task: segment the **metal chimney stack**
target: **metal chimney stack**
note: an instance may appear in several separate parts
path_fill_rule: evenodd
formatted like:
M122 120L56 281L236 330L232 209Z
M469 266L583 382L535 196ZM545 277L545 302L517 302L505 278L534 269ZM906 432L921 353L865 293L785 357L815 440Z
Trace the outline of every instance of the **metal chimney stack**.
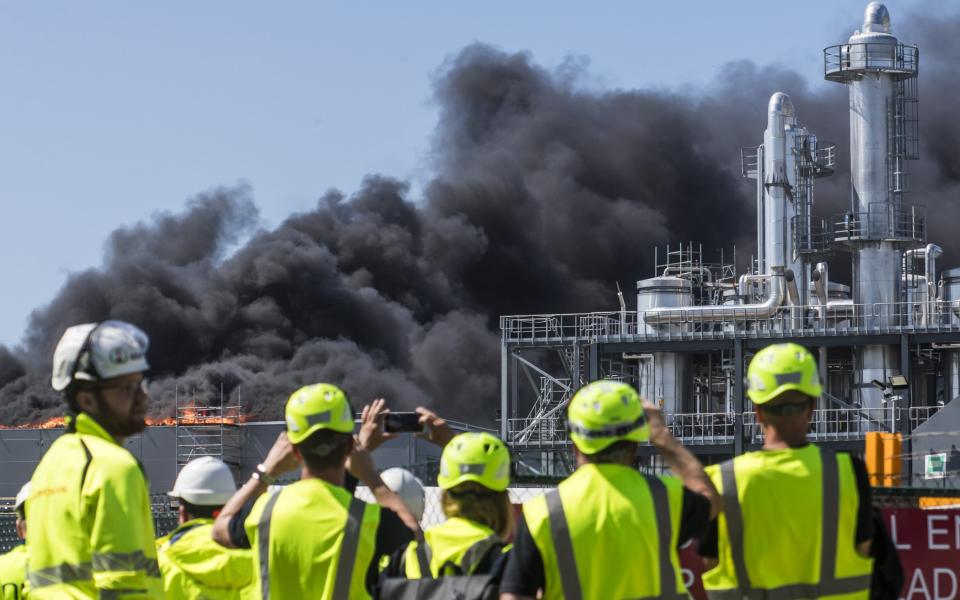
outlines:
M894 327L901 324L904 315L902 289L902 249L925 241L923 214L902 200L905 189L905 161L917 158L916 79L918 63L918 48L901 44L890 32L890 14L881 2L872 2L866 7L862 29L851 36L848 43L825 49L825 79L847 84L849 89L851 195L851 210L835 224L835 240L852 245L854 303L860 305L863 326L870 328ZM883 406L882 393L870 385L872 380L887 381L890 375L900 373L895 347L876 345L860 348L858 369L861 379L857 383L861 405L872 408Z

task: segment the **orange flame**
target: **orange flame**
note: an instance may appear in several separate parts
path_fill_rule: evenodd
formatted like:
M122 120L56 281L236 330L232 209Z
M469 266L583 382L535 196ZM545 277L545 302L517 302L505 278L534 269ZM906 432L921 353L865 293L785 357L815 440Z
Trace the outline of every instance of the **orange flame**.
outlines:
M223 416L217 415L219 408L207 407L187 407L180 418L170 417L145 418L147 426L208 425L214 425L218 424L231 425L241 424L248 421L248 415L238 414L236 410L226 412ZM53 429L66 427L64 417L53 417L39 423L32 423L20 425L0 425L0 429Z

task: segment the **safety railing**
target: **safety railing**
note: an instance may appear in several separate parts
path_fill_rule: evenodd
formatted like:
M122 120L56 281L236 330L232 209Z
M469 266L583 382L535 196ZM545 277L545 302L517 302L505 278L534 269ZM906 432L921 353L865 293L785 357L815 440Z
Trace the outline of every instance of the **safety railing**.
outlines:
M911 431L917 428L928 420L941 409L944 408L941 406L914 406L909 408L909 415Z
M834 240L840 242L872 241L877 240L909 242L921 243L926 240L925 206L906 204L900 205L878 202L870 205L867 211L842 213L832 217Z
M544 445L546 446L565 443L568 439L568 433L565 415L563 416L547 417L511 418L507 420L507 439L512 443L517 443L534 446Z
M735 435L735 413L721 413L698 413L694 414L684 413L665 414L664 418L667 426L673 436L678 439L693 444L713 444L732 443Z
M919 52L917 47L903 44L873 43L848 43L830 46L824 49L824 70L825 78L832 81L845 82L867 71L888 73L900 78L915 77L918 70Z
M758 319L750 309L727 305L728 313L722 321L704 314L698 307L680 308L671 312L669 322L648 326L635 311L621 311L517 316L501 316L500 321L502 341L511 344L536 346L562 343L629 342L645 342L777 337L838 336L882 334L960 332L960 307L955 303L939 301L928 304L917 302L858 304L832 300L828 305L784 305L772 318Z
M754 146L750 147L741 147L741 164L742 176L746 178L756 179L759 171L760 150L760 146Z
M672 435L683 443L693 445L717 445L734 443L736 434L736 419L741 418L745 441L756 444L763 443L762 428L754 411L740 413L715 412L709 413L664 413L664 420ZM880 407L876 408L835 408L814 410L808 432L808 438L812 441L858 441L864 439L867 433L873 431L887 432L894 431L901 418L901 407ZM508 442L516 448L553 447L566 444L569 438L565 417L560 415L551 417L508 419ZM922 415L911 408L911 419L920 419Z

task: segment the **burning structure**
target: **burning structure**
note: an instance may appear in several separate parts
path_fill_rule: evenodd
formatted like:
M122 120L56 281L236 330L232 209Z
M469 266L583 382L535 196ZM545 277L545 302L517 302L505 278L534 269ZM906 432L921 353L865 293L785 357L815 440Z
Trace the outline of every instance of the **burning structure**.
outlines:
M628 312L621 293L619 312L501 316L501 434L521 456L520 465L534 473L556 475L572 468L562 450L567 444L564 409L573 392L588 381L604 377L631 381L648 398L660 404L675 435L703 455L731 456L761 442L759 428L744 398L744 371L751 352L780 340L796 341L818 352L825 392L816 411L811 436L819 442L859 450L868 431L907 433L905 452L910 455L911 431L940 429L959 412L960 374L960 268L938 273L936 266L942 248L928 241L924 207L907 202L907 163L919 157L917 82L919 55L917 47L900 43L892 33L889 13L882 3L870 2L862 26L847 42L824 49L824 78L849 88L850 209L827 218L814 218L815 180L833 174L838 150L800 123L800 111L785 92L770 96L762 144L741 150L742 175L756 181L756 252L747 272L737 273L736 261L705 262L701 248L691 243L656 253L654 277L637 281L637 310ZM830 280L830 263L852 260L852 285Z

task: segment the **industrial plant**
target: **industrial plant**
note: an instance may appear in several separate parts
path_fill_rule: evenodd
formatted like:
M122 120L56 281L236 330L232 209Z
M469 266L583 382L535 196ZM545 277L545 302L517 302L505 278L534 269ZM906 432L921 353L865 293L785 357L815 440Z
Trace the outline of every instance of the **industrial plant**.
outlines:
M839 146L824 141L802 123L803 106L795 106L787 92L776 92L769 98L765 128L757 146L741 149L742 176L756 181L756 246L749 269L738 271L736 260L709 260L695 241L655 250L656 275L636 282L636 310L630 310L620 293L620 311L502 316L500 433L517 453L521 473L556 477L571 472L564 409L575 390L598 377L628 381L661 407L673 434L710 463L761 445L761 433L752 407L745 398L745 367L753 353L772 342L795 341L817 354L825 391L815 411L811 439L839 449L862 451L867 432L901 433L904 462L903 484L921 484L923 455L934 451L950 453L951 465L959 460L948 434L960 420L960 269L937 271L942 249L927 238L925 206L907 200L908 164L919 157L917 79L919 71L919 48L897 41L887 9L876 1L867 7L862 27L844 43L823 49L824 79L847 87L849 95L850 210L823 218L816 216L816 180L833 175ZM852 280L847 284L831 279L831 265L852 262Z

